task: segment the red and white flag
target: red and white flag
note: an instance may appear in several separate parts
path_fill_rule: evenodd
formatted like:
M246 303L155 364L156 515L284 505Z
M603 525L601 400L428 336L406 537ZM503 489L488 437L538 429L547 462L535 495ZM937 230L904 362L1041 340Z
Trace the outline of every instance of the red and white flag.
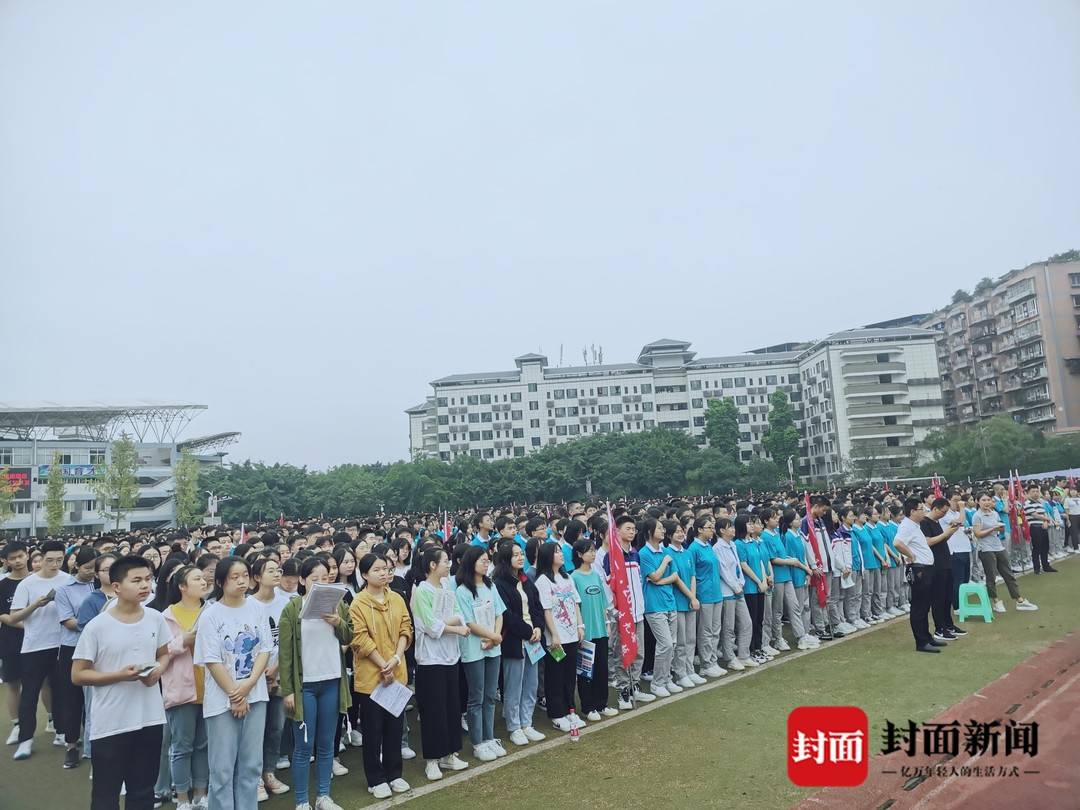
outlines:
M935 474L932 480L932 487L935 499L938 499L943 497L942 491L940 485L938 476Z
M622 652L622 662L624 667L629 667L636 658L638 653L637 633L633 615L629 580L623 551L618 536L609 503L607 509L608 533L608 558L610 571L609 584L613 597L619 636Z
M445 547L449 548L451 543L451 527L447 511L444 510L443 529L444 538L443 539L443 543Z
M811 511L811 506L808 491L804 491L804 504L807 526L807 536L811 543L817 563L820 566L823 559L815 524ZM820 607L825 607L827 600L827 593L824 573L820 574L815 571L811 576L811 583L815 589Z

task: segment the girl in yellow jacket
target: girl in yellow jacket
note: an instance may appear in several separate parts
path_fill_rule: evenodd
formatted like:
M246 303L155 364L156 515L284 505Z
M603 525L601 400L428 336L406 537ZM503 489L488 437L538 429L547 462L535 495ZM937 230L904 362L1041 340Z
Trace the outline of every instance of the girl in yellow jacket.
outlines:
M358 561L358 571L364 582L364 587L352 602L349 614L353 630L352 647L354 654L354 688L360 699L360 723L364 741L363 762L369 792L377 799L389 798L393 792L403 793L411 788L402 777L401 739L403 718L389 713L371 699L371 694L380 683L388 687L395 682L408 683L404 654L413 639L412 623L404 600L388 587L393 574L389 561L384 557L369 552Z

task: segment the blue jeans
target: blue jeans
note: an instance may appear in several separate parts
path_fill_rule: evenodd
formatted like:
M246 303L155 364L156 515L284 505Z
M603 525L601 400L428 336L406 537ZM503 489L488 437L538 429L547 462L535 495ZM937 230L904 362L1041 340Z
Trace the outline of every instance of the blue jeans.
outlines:
M467 717L470 741L475 746L494 739L494 724L495 704L501 656L494 656L463 664L468 688Z
M239 720L228 710L206 719L210 776L209 794L209 807L215 810L257 810L257 786L261 776L262 742L265 726L266 701L251 703L249 713Z
M519 659L502 657L503 683L503 713L507 730L511 732L531 726L536 700L538 677L538 665L530 662L526 653L524 657Z
M265 730L263 746L262 773L274 773L281 745L281 738L285 720L283 704L283 697L271 694L267 705Z
M170 761L170 753L171 739L169 726L165 724L162 729L162 741L159 756L159 769L154 791L156 796L171 796L172 783Z
M209 765L208 761L206 723L202 715L202 705L192 703L172 707L166 710L168 728L171 738L169 752L173 785L179 793L189 793L193 787L205 790L209 783Z
M316 756L316 766L317 797L329 795L333 759L335 755L334 740L339 714L339 698L340 680L336 679L304 683L302 696L304 723L293 722L294 736L294 747L292 761L293 787L295 792L295 805L308 803L310 757L314 744Z

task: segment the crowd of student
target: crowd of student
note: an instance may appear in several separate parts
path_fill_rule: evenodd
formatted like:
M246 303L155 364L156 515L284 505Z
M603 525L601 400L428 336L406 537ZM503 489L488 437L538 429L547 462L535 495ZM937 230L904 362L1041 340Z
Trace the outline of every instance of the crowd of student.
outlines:
M995 588L1000 575L1017 610L1035 610L1012 576L1030 560L1036 573L1056 571L1051 562L1080 549L1080 496L1052 484L1031 487L1023 509L1032 541L1016 543L1004 492L958 488L950 494L859 490L804 498L796 493L777 493L751 500L706 499L620 505L608 512L593 503L473 512L448 522L436 516L293 522L243 529L225 527L6 543L0 554L0 656L17 762L31 757L41 699L66 770L92 760L91 810L116 809L123 791L132 810L175 802L178 809L249 810L273 794L292 792L298 809L338 810L330 795L332 781L349 773L337 755L348 745L360 747L368 790L379 799L409 790L401 769L418 740L428 780L469 767L461 753L483 763L508 754L494 727L498 703L511 746L525 746L546 737L533 723L538 709L562 733L770 660L793 646L803 651L908 612L917 650L934 653L965 634L952 620L960 584L984 579L997 613L1006 609ZM408 710L394 715L372 696L397 682L414 690L419 734L410 727ZM314 586L338 582L346 591L336 610L313 618L302 611ZM618 542L627 579L628 616L618 616L609 584L612 542ZM619 623L636 632L637 654L625 665ZM290 768L291 788L276 775Z

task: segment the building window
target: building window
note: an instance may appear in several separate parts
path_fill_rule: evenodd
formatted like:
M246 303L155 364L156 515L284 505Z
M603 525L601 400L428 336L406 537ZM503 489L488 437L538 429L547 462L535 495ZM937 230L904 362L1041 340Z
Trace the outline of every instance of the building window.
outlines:
M610 423L605 422L599 424L599 433L607 433L611 431Z
M647 419L643 421L643 427L646 429L652 429L655 425L655 421L651 419Z
M539 410L539 401L529 401L529 410L534 411Z
M752 441L751 432L742 432L738 435L740 436L740 441L748 443Z
M566 389L566 394L567 398L576 398L578 395L578 390L575 388Z
M610 414L611 410L611 406L606 404L602 404L598 406L598 410L600 415L606 415Z
M580 425L568 425L568 431L569 435L580 435Z
M690 390L701 390L702 385L701 384L701 380L698 380L690 380L689 384Z
M483 430L482 433L482 440L493 440L493 430Z
M642 411L647 412L652 412L655 405L651 402L642 402Z
M478 423L479 421L480 415L476 413L468 413L468 419L469 423Z
M449 417L446 415L439 415L437 418L437 423L440 425L449 425Z
M705 423L704 417L693 417L693 425L696 427L704 427Z
M438 441L441 443L447 443L450 441L448 433L439 433L438 436Z
M478 431L470 431L468 435L469 437L469 441L480 441L481 437L481 433Z
M566 394L565 389L555 389L553 393L555 400L564 399Z
M528 386L528 392L533 393L537 392L539 386L535 383L529 383Z
M747 405L748 396L744 395L736 395L736 404L743 406Z
M651 394L653 391L653 386L650 384L641 384L641 394Z
M437 407L446 407L448 403L446 397L438 397L437 400Z
M566 409L568 416L574 417L579 415L579 407L575 406L571 406Z
M494 457L494 451L491 447L483 450L483 458L490 459Z
M743 461L747 461L751 460L752 456L752 451L746 450L740 452L740 456Z
M746 387L746 378L742 377L738 377L734 379L734 383L735 387Z
M522 396L520 392L512 392L510 395L510 401L515 403L521 402Z
M563 425L557 425L556 428L556 436L567 436L567 426Z
M727 388L733 388L733 378L721 378L721 387L726 389Z
M514 457L523 457L525 454L525 447L517 446L513 448L513 453Z
M532 446L537 447L541 446L541 438L539 437L532 437L531 442Z
M741 412L738 416L739 423L744 424L749 424L749 415Z
M1069 276L1070 286L1074 288L1080 288L1080 273L1070 273Z
M777 385L777 377L774 375L767 375L765 379L767 385Z
M473 457L477 458L481 458L481 451L478 449L472 449L474 450L470 450L470 455Z
M524 432L522 428L514 428L512 432L512 437L516 439L523 438Z
M612 427L613 432L624 432L624 426L622 422L613 422Z
M623 406L620 404L611 404L611 414L621 414L623 411Z
M620 395L622 392L622 387L617 385L615 386L611 386L610 391L611 395L616 396Z
M539 428L540 426L540 420L538 419L531 419L530 422L530 428Z
M601 386L596 389L598 396L608 396L608 388L605 386Z
M692 407L697 408L703 408L703 400L699 398L694 398L696 399L692 399Z
M523 412L520 410L511 411L510 415L512 420L521 420L523 416Z
M554 409L556 419L557 418L563 418L567 415L566 413L567 409L564 407L559 407Z
M479 402L479 395L469 395L467 398L467 405L477 405Z

